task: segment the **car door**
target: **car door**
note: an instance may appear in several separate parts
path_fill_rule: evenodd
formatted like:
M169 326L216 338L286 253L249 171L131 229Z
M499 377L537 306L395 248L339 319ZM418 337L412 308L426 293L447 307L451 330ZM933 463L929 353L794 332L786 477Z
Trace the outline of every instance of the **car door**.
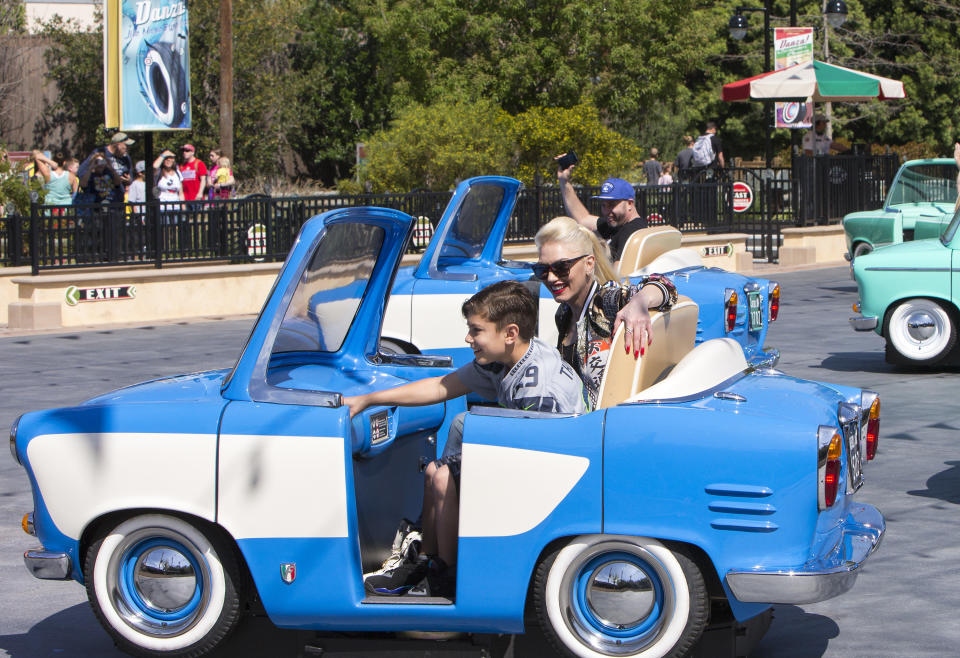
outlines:
M217 520L236 540L272 621L283 626L313 623L344 614L364 598L362 582L364 535L374 531L381 516L393 527L402 516L416 517L421 505L423 459L434 456L433 437L446 417L444 404L412 409L372 408L351 420L341 397L407 382L416 366L380 366L377 343L386 297L408 233L410 218L396 211L366 208L329 212L304 226L223 393L229 403L223 413L218 443ZM450 371L427 363L420 376ZM358 515L358 509L376 509L377 515Z

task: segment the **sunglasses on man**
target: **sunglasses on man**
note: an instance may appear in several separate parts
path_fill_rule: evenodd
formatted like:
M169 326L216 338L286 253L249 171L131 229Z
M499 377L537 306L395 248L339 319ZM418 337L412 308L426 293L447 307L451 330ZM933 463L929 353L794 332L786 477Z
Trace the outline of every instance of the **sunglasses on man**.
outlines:
M559 278L564 278L568 276L573 265L580 260L586 257L588 253L580 256L572 258L559 260L552 263L534 263L532 266L533 273L536 278L542 280L546 280L548 275L551 271Z

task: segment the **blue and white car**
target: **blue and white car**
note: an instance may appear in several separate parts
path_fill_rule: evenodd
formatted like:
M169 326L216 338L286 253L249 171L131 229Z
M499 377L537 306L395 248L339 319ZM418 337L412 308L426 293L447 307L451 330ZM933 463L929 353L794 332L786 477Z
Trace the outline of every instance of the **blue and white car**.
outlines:
M363 631L413 630L522 633L527 596L558 651L575 656L661 656L693 647L716 608L729 609L742 622L765 612L772 603L804 604L847 592L884 533L884 518L874 507L853 500L878 439L879 398L872 392L793 378L775 370L750 368L735 340L709 340L694 348L691 329L686 352L664 380L626 399L583 415L559 415L475 406L465 417L455 598L370 596L361 579L387 556L398 520L417 517L422 503L422 466L435 456L453 416L466 409L463 398L418 408L374 407L351 419L341 397L450 371L450 358L382 353L377 347L386 303L414 219L395 210L351 207L325 213L306 222L233 369L163 378L101 395L73 407L25 413L10 430L12 457L27 470L34 504L22 525L40 544L23 555L28 570L39 579L73 580L84 585L96 616L121 649L144 656L200 655L223 643L249 610L261 607L278 628Z
M393 289L383 328L382 348L397 353L452 355L456 366L469 361L473 355L463 341L459 310L463 301L484 287L500 280L513 279L527 282L540 301L539 335L550 344L556 344L557 333L554 320L557 304L545 286L533 277L531 263L503 259L503 243L522 183L516 179L499 176L482 176L468 179L459 184L418 264L400 268ZM763 347L769 324L777 318L780 305L780 287L776 282L703 266L698 256L691 249L676 249L644 267L645 273L666 273L677 287L679 294L690 297L699 307L697 342L713 338L729 337L740 343L748 360L754 364L775 365L780 356L778 350Z

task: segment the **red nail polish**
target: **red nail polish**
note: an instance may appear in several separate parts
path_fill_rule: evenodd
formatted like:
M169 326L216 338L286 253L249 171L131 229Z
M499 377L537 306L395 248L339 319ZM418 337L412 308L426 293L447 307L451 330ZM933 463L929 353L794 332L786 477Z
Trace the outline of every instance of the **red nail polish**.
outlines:
M634 353L635 358L637 358L637 357L640 353L635 348Z
M640 352L641 357L645 352L645 348L641 347Z

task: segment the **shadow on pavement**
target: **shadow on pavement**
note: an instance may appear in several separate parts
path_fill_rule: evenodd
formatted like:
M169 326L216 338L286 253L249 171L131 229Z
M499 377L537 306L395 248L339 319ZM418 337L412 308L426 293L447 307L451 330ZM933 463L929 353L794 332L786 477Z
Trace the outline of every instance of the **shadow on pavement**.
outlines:
M960 504L960 461L944 462L949 468L933 475L926 481L927 489L907 491L908 495L937 499L954 504Z
M886 374L895 372L895 368L885 362L884 353L875 351L849 352L832 353L822 361L818 367L837 372L864 372Z
M823 655L827 650L830 640L839 636L839 628L834 620L823 615L808 613L798 606L786 605L776 605L773 612L774 620L767 634L751 654L751 658L812 658Z
M36 658L40 656L61 656L65 658L94 656L107 658L114 656L121 657L126 655L115 648L111 639L101 628L97 622L88 603L80 603L60 611L38 622L25 633L13 635L0 635L0 651L4 651L12 658Z

